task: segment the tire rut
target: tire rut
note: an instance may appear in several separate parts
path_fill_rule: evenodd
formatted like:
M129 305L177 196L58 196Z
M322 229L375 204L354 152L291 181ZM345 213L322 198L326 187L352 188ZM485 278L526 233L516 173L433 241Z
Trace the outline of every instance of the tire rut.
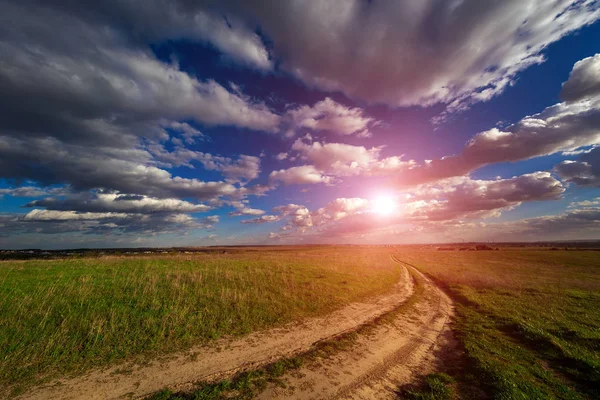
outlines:
M452 301L435 284L413 266L400 260L392 255L391 259L416 276L422 287L423 291L418 299L409 307L398 314L390 324L379 324L371 334L362 335L350 350L340 352L329 358L315 361L286 377L287 388L271 386L257 397L264 399L281 398L292 399L374 399L397 398L398 387L412 382L418 376L432 371L436 360L431 350L436 346L443 346L441 335L449 330L449 320L453 313Z

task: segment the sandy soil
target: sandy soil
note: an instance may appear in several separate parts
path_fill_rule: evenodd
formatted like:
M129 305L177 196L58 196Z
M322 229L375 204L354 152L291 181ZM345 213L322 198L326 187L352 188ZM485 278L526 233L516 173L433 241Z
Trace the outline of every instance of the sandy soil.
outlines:
M353 330L358 326L394 309L408 299L414 293L414 283L404 266L403 277L390 294L377 297L363 303L353 303L329 315L246 336L236 340L220 340L210 346L197 347L145 365L124 364L101 370L94 370L82 376L59 380L30 390L18 398L22 399L109 399L142 397L165 388L180 390L193 387L193 382L217 380L241 371L255 368L283 357L289 357L309 350L314 344ZM408 366L393 375L403 377L410 373L409 360L420 360L440 331L448 314L449 303L433 286L429 289L435 298L422 304L416 320L407 320L397 328L383 327L374 340L363 338L362 352L341 355L347 368L336 368L337 361L332 361L329 366L323 365L327 374L327 380L320 374L311 374L306 370L306 379L298 380L298 385L313 382L311 391L296 391L300 399L303 393L318 398L352 392L369 394L368 384L371 376L383 377L395 363ZM265 394L265 398L284 394L270 388Z
M451 300L427 278L409 265L396 260L406 268L410 268L425 280L425 293L420 300L398 315L391 324L379 324L367 335L361 335L354 347L326 359L316 360L285 377L286 388L273 385L260 395L260 399L284 398L289 399L397 399L399 388L412 382L417 377L434 371L437 359L436 354L452 340L448 319L454 314Z

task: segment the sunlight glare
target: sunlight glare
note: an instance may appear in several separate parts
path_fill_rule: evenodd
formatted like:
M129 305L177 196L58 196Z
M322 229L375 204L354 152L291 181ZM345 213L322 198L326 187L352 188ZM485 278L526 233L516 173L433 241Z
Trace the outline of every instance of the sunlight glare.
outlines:
M392 197L386 196L379 196L373 201L372 210L376 213L380 215L386 216L394 213L397 209L396 202Z

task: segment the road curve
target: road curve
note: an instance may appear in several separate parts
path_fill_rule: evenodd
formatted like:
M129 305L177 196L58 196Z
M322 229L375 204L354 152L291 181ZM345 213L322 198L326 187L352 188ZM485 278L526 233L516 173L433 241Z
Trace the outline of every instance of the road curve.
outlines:
M417 376L432 372L435 367L435 356L432 350L436 347L444 347L442 334L449 331L449 320L453 313L452 301L435 284L411 265L391 256L394 261L411 271L421 289L412 301L399 311L391 323L380 324L367 335L361 335L354 347L326 359L317 360L286 377L286 388L272 385L258 397L264 399L282 398L295 399L397 399L397 391L400 386L413 382Z
M89 372L82 376L59 380L33 388L17 398L22 399L97 399L140 398L165 388L181 390L193 387L193 382L214 380L230 376L237 372L256 368L281 358L293 356L307 351L318 342L332 338L353 330L359 326L395 309L409 298L414 292L414 282L404 266L402 278L391 293L373 298L361 303L353 303L326 316L311 319L298 323L292 323L283 327L255 333L235 340L220 340L208 346L197 347L142 366L136 365L119 365L109 368ZM126 374L118 372L126 370Z

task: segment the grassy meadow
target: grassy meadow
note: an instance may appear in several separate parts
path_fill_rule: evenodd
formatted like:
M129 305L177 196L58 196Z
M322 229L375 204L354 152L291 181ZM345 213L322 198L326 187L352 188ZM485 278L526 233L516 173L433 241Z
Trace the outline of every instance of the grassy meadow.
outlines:
M301 248L290 251L275 250L217 254L130 256L52 260L0 261L0 386L16 390L43 380L125 360L144 361L154 357L226 336L234 336L329 312L350 302L389 291L400 277L400 270L390 259L387 250L348 248Z
M457 320L454 328L465 350L469 372L460 377L471 385L482 388L495 399L600 399L600 251L551 251L547 250L505 249L498 251L436 251L430 248L405 247L395 249L394 253L402 260L413 264L448 290L456 302Z

